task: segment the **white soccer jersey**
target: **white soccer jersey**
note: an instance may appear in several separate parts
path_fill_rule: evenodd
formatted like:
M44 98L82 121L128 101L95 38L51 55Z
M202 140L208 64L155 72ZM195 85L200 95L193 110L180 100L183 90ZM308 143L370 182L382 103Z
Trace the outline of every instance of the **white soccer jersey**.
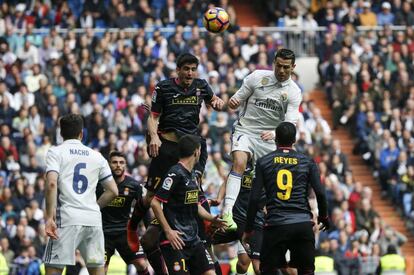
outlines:
M245 78L241 87L234 96L242 102L239 119L235 124L235 130L239 133L250 135L260 135L262 131L274 131L277 126L283 121L288 121L296 124L299 117L299 107L302 97L300 88L290 79L282 83L277 81L273 71L267 70L256 70Z
M109 165L101 154L84 145L79 140L73 139L64 141L60 146L55 146L49 149L46 158L46 173L50 171L54 171L58 173L58 193L56 215L56 223L58 227L63 227L71 225L96 226L102 226L101 215L100 209L97 203L97 199L95 193L98 182L102 183L113 178Z

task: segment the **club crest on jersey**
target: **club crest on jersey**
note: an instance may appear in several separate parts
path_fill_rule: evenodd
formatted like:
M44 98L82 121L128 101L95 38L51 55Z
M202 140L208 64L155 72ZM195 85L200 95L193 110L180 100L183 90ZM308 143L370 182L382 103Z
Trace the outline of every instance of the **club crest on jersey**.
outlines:
M162 188L166 190L170 190L171 187L173 183L173 179L171 177L167 177L167 179L166 177L163 183Z
M181 270L181 266L180 266L179 262L174 262L174 266L173 267L174 271L178 272L179 271Z
M128 195L129 193L129 189L127 186L124 190L124 195Z
M201 92L202 91L198 88L196 88L196 95L197 97L200 96Z
M262 86L263 85L267 85L269 83L269 79L267 77L263 77L261 81Z
M287 101L288 97L288 96L286 92L282 92L281 95L281 99L283 102Z

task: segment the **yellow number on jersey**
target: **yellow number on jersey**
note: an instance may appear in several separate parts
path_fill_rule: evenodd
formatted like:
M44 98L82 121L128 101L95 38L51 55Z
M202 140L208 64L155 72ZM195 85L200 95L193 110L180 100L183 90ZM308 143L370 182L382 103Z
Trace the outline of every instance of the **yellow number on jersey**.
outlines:
M277 192L277 195L278 199L283 200L289 200L290 198L293 185L293 180L291 171L284 169L282 169L278 171L276 181L278 188L281 192Z

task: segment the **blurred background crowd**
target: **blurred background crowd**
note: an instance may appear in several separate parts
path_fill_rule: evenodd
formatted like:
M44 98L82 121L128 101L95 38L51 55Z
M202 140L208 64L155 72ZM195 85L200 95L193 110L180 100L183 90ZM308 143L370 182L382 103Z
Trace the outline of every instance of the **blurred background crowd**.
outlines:
M9 266L24 274L33 274L40 263L46 240L43 217L45 155L49 147L60 142L58 117L68 113L81 113L86 123L83 142L107 156L114 149L124 152L128 159L128 172L141 182L146 180L149 159L145 141L146 123L152 92L157 82L175 76L175 59L180 53L191 52L200 58L199 77L207 80L215 93L226 102L239 88L245 76L256 69L272 69L272 60L277 49L297 40L299 32L293 32L288 40L278 33L261 32L254 28L247 33L240 30L233 6L226 1L156 0L64 1L0 1L0 248ZM346 156L341 150L340 141L332 138L331 130L341 127L348 127L358 140L353 153L361 155L371 167L381 186L384 196L390 196L403 217L413 220L414 160L414 86L410 76L414 71L414 15L412 1L328 1L286 0L282 1L261 1L258 7L266 12L267 24L282 27L304 27L307 44L301 41L295 49L300 57L305 46L307 55L315 55L319 58L318 71L323 87L333 108L332 129L304 90L296 150L310 154L317 162L328 193L330 216L334 225L330 231L319 236L318 254L333 257L339 274L374 274L381 257L392 244L397 250L406 241L406 237L387 226L371 206L372 190L361 182L355 181ZM207 139L209 154L203 184L208 197L214 198L220 185L226 178L231 166L230 149L231 126L237 118L237 112L229 109L219 112L204 106L201 113L200 133ZM223 7L230 14L232 27L224 35L213 35L200 31L202 13L211 4ZM218 248L218 256L223 261L234 259L236 251L232 246ZM356 26L385 26L380 30L357 31ZM93 28L116 28L120 30L96 32ZM391 25L404 25L403 31L393 31ZM316 32L318 26L328 27L324 33ZM292 75L293 80L302 86L298 75ZM157 27L171 27L171 31L162 31ZM151 31L145 31L142 27L156 27ZM47 31L34 32L36 27ZM220 208L213 208L213 212L219 213ZM80 33L73 28L84 28ZM135 31L121 30L131 27Z

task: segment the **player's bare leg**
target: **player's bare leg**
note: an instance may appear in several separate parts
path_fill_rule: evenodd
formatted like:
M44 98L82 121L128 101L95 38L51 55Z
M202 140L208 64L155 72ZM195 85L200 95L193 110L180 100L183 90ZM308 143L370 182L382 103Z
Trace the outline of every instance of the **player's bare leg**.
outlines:
M90 275L103 275L105 274L105 270L104 267L87 267L87 269Z
M233 164L232 169L227 179L224 205L223 214L223 218L226 222L228 227L227 230L236 230L237 226L233 219L232 214L232 210L235 203L241 187L241 182L242 176L245 170L250 156L249 153L242 151L234 151L232 154L233 160Z
M148 270L148 265L145 259L143 258L139 258L134 260L133 261L129 263L132 264L135 266L138 275L148 275L150 274Z
M45 267L46 275L61 275L63 271L63 268L51 267L52 266L47 266Z
M216 272L213 270L209 270L203 273L201 274L204 275L216 275Z
M247 253L241 253L243 254L238 254L238 259L236 267L236 275L239 274L247 274L249 266L250 266L251 261Z
M141 239L141 244L149 262L156 274L168 274L163 257L161 251L159 247L159 236L160 228L155 225L150 225Z

